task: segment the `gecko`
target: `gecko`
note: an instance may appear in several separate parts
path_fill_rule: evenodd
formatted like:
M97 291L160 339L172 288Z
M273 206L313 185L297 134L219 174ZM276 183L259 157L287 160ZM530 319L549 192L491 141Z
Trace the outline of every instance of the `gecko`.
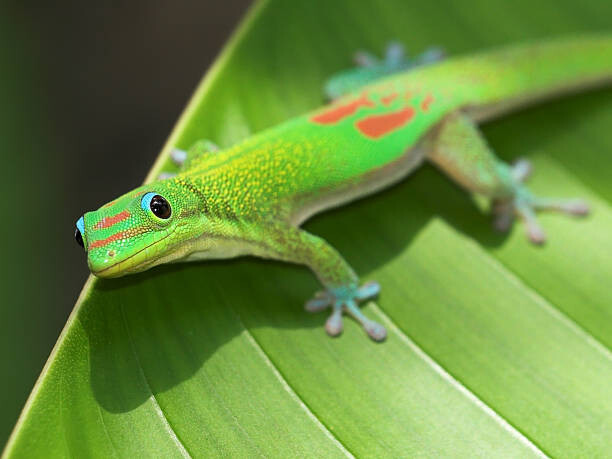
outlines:
M381 287L375 282L360 283L359 277L339 252L325 240L300 228L301 224L314 214L371 194L397 183L425 161L429 161L468 191L489 198L495 228L508 231L517 216L523 221L528 239L537 245L545 242L545 234L535 217L538 210L554 210L573 215L586 215L590 208L580 199L545 198L532 194L524 183L532 168L523 158L511 164L501 161L478 129L478 123L555 96L603 85L612 79L612 36L587 35L511 45L454 57L445 56L435 47L412 59L405 56L397 43L390 46L383 60L365 52L357 55L358 66L332 77L324 87L330 101L322 107L262 131L228 148L220 148L209 140L200 140L187 149L174 148L169 156L180 166L178 174L161 174L158 180L141 186L78 218L74 237L86 252L88 265L93 275L108 279L142 271L164 263L238 257L247 255L306 265L316 276L324 288L304 304L310 312L332 309L324 325L328 335L337 336L343 331L343 313L349 313L375 342L385 340L386 328L363 314L358 304L377 296Z

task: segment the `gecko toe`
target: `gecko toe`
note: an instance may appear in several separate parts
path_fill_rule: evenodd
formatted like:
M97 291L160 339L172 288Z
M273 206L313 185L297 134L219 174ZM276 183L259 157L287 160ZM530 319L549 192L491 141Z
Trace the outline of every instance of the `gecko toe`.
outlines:
M371 321L370 323L364 324L364 328L367 333L373 341L381 342L385 340L387 336L387 331L385 327L380 324L376 322Z
M374 281L371 281L366 283L358 289L355 298L360 301L375 297L380 293L380 284Z
M306 302L304 307L306 311L311 312L318 312L323 310L329 307L333 301L331 296L326 292L320 291L315 294L314 298L311 299Z
M335 307L333 312L327 320L325 326L326 331L330 336L334 337L338 336L342 333L343 329L342 316L342 311L340 307Z
M515 216L519 217L525 226L526 235L529 241L537 245L543 245L546 241L546 235L539 223L536 215L536 211L555 211L574 216L584 216L588 214L590 210L588 204L584 201L580 199L567 199L545 198L532 196L522 185L516 188L520 190L515 197L508 199L495 201L492 208L494 216L494 227L499 230L504 231L510 228Z
M590 211L590 207L583 199L561 199L539 198L533 198L533 207L537 210L548 210L557 211L576 216L586 216Z
M513 178L517 183L522 183L532 174L533 168L530 161L524 158L520 158L513 163L510 170Z
M546 241L546 236L543 230L538 226L532 226L528 225L526 230L528 238L533 244L539 245L543 245Z

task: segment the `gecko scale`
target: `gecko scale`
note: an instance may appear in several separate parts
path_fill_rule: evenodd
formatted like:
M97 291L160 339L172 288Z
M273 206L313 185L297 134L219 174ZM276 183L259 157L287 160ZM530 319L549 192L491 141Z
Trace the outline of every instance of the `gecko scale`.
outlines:
M85 248L91 273L100 277L116 277L149 269L163 263L251 255L307 265L316 275L325 288L306 303L306 310L333 309L325 327L331 336L342 332L342 312L349 312L375 341L386 338L385 328L363 315L357 303L377 295L380 289L375 281L360 285L358 277L343 257L323 239L300 229L300 224L317 212L355 200L398 182L427 159L468 190L491 198L495 226L507 230L516 215L524 221L528 238L535 243L544 243L545 236L535 217L536 210L551 209L577 215L589 212L583 201L543 198L532 195L523 183L531 168L524 159L511 166L497 159L475 124L545 98L606 83L612 79L612 38L603 35L579 37L517 45L465 56L442 59L438 50L431 50L414 60L405 59L397 45L389 47L386 59L380 61L364 52L358 56L361 67L343 73L327 82L326 91L333 100L329 105L261 132L229 148L220 150L210 141L199 141L187 151L175 149L170 156L181 166L180 173L144 185L79 218L75 238Z

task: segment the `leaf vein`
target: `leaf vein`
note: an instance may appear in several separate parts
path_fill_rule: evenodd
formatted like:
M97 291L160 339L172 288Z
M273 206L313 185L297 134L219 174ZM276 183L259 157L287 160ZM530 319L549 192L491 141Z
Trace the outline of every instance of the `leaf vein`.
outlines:
M95 404L101 422L102 424L105 435L113 451L113 457L120 457L114 443L110 435L99 404ZM87 367L91 367L90 359L91 351L91 346L89 343L88 349L86 353L87 363Z
M443 379L465 396L513 437L539 457L549 457L533 442L515 426L483 401L473 392L453 376L432 357L428 354L402 330L398 327L386 313L374 302L369 302L368 306L372 308L375 313L392 333L396 334L400 340L405 344L420 358L427 364Z
M558 308L542 294L510 268L493 256L490 255L482 258L493 269L500 273L505 279L525 292L527 296L539 306L577 335L584 339L586 343L604 356L607 360L612 361L612 353L608 347L600 341L588 331L582 327L572 318Z
M244 329L244 335L249 343L250 343L266 365L270 368L272 372L283 388L289 395L291 399L295 401L306 414L319 428L341 451L345 456L353 458L355 457L347 448L314 413L302 398L298 395L285 378L269 356L242 322L241 318L238 318Z
M155 411L162 422L164 428L176 446L183 457L191 458L191 456L173 428L158 402L152 390L141 363L136 350L135 346L128 324L123 306L124 305L120 305L121 314L132 352L137 363L139 372L144 383L148 391L151 395L149 398Z

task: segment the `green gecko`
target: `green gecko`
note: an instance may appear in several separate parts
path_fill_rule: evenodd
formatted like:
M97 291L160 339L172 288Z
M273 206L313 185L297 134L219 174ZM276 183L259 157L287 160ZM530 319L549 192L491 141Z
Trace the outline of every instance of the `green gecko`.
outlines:
M542 198L532 195L523 183L531 168L525 160L510 165L498 160L475 124L548 97L605 83L612 78L612 36L588 36L513 46L439 61L440 52L432 49L416 61L408 62L394 44L383 62L363 53L359 57L362 66L331 79L325 88L333 100L329 105L270 128L224 150L207 141L200 141L187 151L175 149L170 156L181 166L180 173L144 185L79 218L75 238L85 248L90 272L99 277L109 278L139 272L164 263L251 255L307 265L325 288L304 305L307 310L316 311L332 307L324 328L332 337L342 333L342 312L348 312L360 323L372 339L379 341L386 337L386 328L363 315L357 303L378 295L380 288L374 281L361 285L355 271L327 241L299 228L311 215L373 193L401 180L427 159L468 190L491 198L495 227L508 229L516 215L524 221L528 238L535 243L544 243L545 236L535 217L536 210L551 209L577 215L587 214L588 208L583 201Z

